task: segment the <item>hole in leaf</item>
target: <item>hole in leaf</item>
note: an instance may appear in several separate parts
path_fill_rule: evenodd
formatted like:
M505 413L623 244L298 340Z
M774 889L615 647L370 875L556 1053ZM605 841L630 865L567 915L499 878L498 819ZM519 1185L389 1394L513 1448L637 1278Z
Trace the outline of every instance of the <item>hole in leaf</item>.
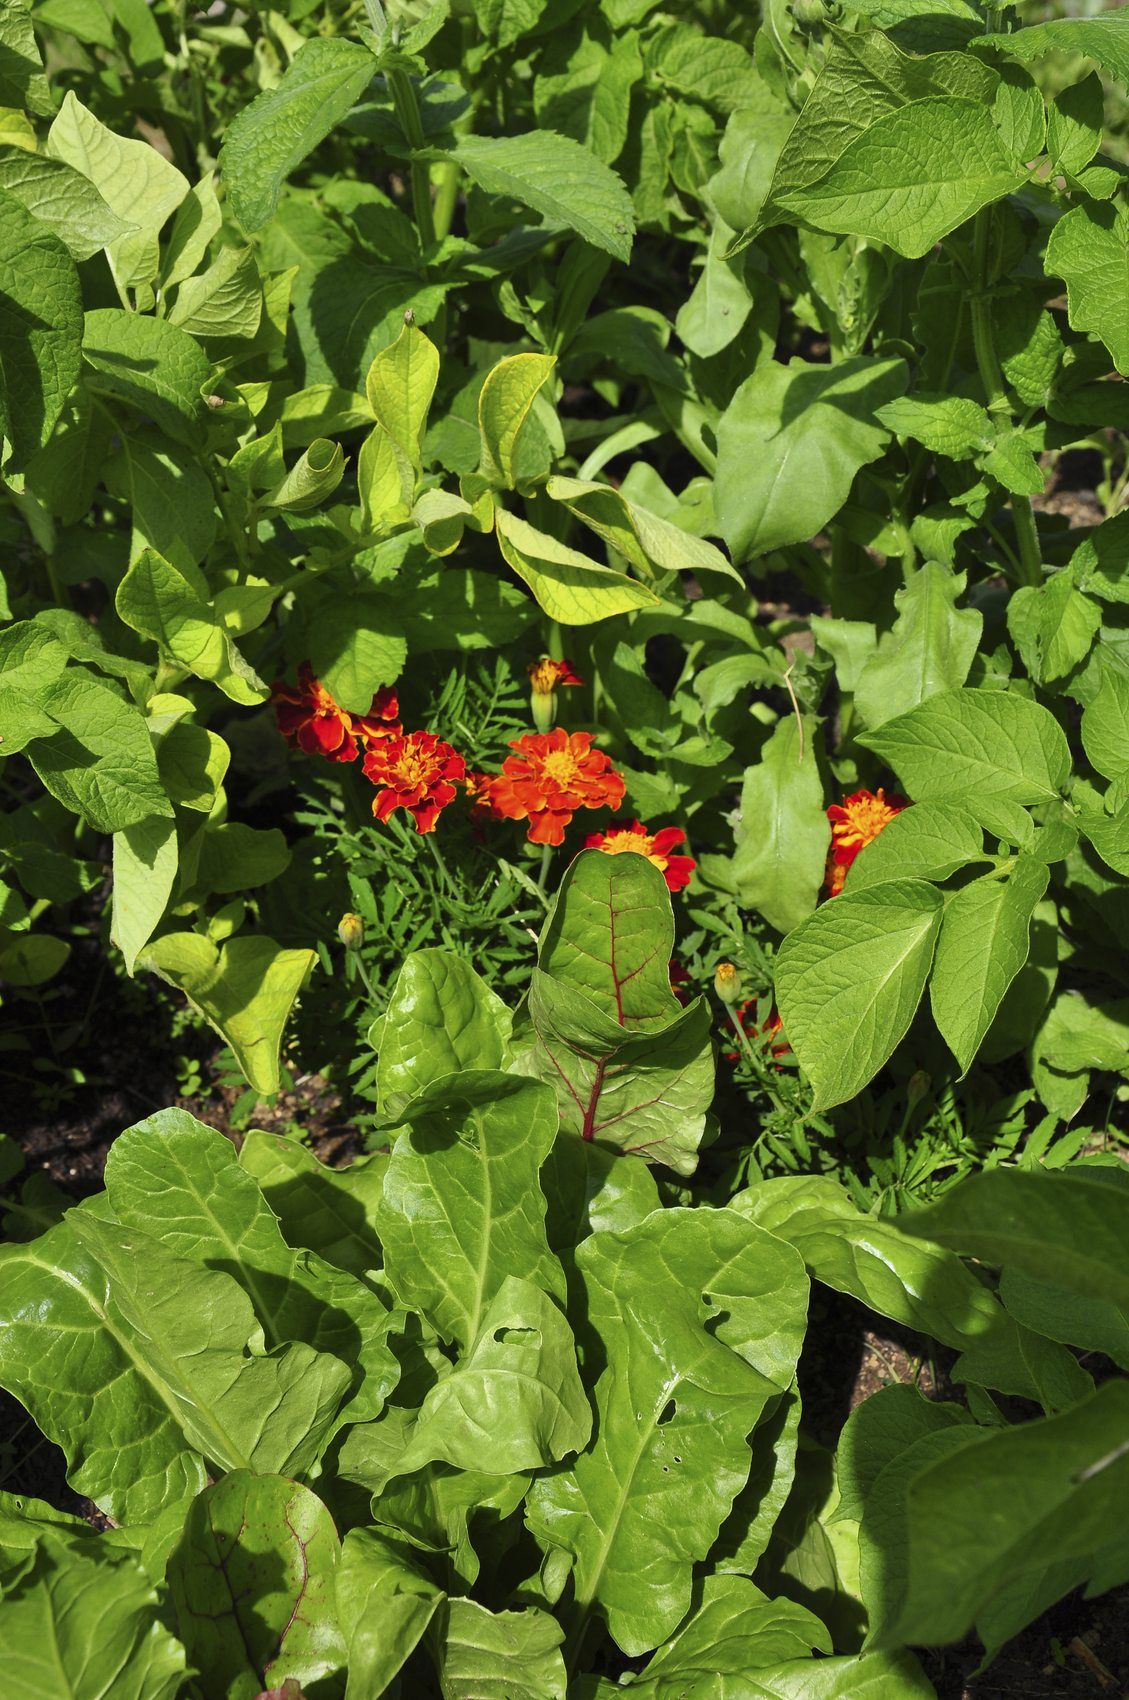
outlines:
M670 1422L674 1416L676 1411L676 1406L675 1401L671 1398L667 1403L658 1417L658 1425L662 1426Z

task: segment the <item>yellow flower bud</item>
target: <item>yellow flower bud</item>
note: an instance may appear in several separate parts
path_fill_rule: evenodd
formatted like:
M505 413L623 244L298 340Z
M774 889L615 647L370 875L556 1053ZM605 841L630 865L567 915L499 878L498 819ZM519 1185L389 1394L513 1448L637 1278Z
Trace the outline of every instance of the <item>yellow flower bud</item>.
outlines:
M720 1000L728 1006L732 1007L740 1000L742 989L741 975L735 965L729 961L724 961L716 967L714 980L715 990Z
M360 915L350 912L343 915L338 924L338 937L347 950L356 951L362 947L364 940L364 925Z

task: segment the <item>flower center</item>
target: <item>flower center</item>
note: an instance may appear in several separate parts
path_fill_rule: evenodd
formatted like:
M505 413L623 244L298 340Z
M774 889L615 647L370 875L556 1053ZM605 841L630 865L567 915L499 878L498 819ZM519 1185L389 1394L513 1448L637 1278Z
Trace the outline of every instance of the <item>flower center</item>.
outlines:
M561 788L565 788L578 776L579 770L574 756L571 750L567 749L552 750L543 759L543 771L546 778Z
M880 792L877 796L862 798L846 806L848 820L835 826L835 837L839 843L857 843L865 845L871 842L894 817L895 811L890 808Z
M656 857L653 853L654 840L652 835L643 835L624 829L606 834L600 849L607 854L634 853L643 855L658 863L665 862L665 858Z

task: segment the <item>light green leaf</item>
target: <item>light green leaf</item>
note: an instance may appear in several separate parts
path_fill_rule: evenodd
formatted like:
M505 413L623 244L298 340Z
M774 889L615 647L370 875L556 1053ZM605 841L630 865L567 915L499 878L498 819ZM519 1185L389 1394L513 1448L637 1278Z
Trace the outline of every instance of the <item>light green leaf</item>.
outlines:
M912 878L942 881L970 862L986 860L982 829L974 815L956 803L918 803L895 816L869 844L865 845L847 872L846 889L851 892L889 880Z
M527 1522L545 1550L562 1547L574 1556L575 1620L580 1623L598 1608L620 1649L632 1656L660 1646L690 1608L693 1565L705 1557L749 1472L748 1433L790 1386L807 1316L804 1283L796 1252L733 1214L701 1207L658 1211L632 1230L592 1235L576 1253L587 1291L587 1321L601 1343L604 1368L595 1388L596 1440L571 1470L537 1478L527 1501Z
M230 1046L254 1090L267 1096L279 1090L279 1046L290 1010L316 955L311 949L284 949L265 936L244 936L227 940L220 947L196 932L169 933L148 946L140 963L177 988Z
M377 1092L382 1114L398 1117L414 1096L444 1076L471 1068L505 1071L510 1061L511 1012L464 958L444 949L423 949L408 955L393 987L379 1041Z
M908 258L918 258L980 209L1018 189L1029 177L1025 164L1005 145L991 108L971 100L944 97L920 100L884 115L845 148L828 171L809 187L775 196L778 204L820 229L885 243Z
M59 727L52 737L37 738L28 748L28 755L45 787L68 808L84 817L100 832L115 833L153 816L171 816L172 808L160 782L155 753L143 715L111 686L79 668L71 668L44 692L40 703Z
M566 1669L560 1650L564 1632L552 1617L536 1608L494 1613L473 1600L458 1598L447 1601L431 1629L443 1700L565 1700Z
M211 374L209 360L190 334L166 321L113 308L91 310L86 315L81 354L91 374L89 381L95 392L121 402L155 423L168 435L192 448L197 444L202 426L203 392Z
M517 482L516 459L519 439L538 395L552 374L556 363L555 357L534 353L523 353L502 359L489 371L479 393L478 415L481 449L481 471L492 481L513 489Z
M411 517L419 528L424 547L432 554L439 557L450 555L460 545L467 522L474 518L474 511L470 504L452 492L433 489L424 492L412 506Z
M439 355L435 345L413 324L404 324L396 340L376 354L368 368L365 387L369 405L377 422L393 445L400 472L402 501L411 506L416 479L422 467L421 447L429 410L439 373Z
M1113 780L1129 775L1129 678L1111 666L1103 671L1101 684L1097 693L1087 704L1082 714L1081 727L1082 744L1093 767L1106 778Z
M1104 15L1081 18L1059 18L1032 25L1013 32L992 45L1001 47L1004 52L1026 62L1055 51L1086 56L1092 59L1124 85L1129 86L1129 30L1126 10L1123 6L1113 8Z
M310 657L316 674L341 706L358 714L366 714L379 687L396 681L406 661L407 646L398 605L384 598L356 594L345 600L333 595L320 604L309 624L307 638Z
M579 38L564 36L560 50L541 55L542 68L533 84L533 105L539 128L572 137L605 163L612 164L622 151L629 134L631 92L642 76L642 59L634 32L615 36L607 47L600 33L584 32ZM540 17L540 8L535 4L533 9ZM572 48L565 59L565 46Z
M1101 625L1101 611L1098 604L1076 588L1073 571L1067 569L1056 573L1040 587L1022 586L1015 590L1008 603L1007 616L1009 632L1028 670L1039 683L1050 683L1065 677L1087 657Z
M843 506L859 468L880 456L890 435L877 419L878 410L904 389L907 375L904 362L857 356L827 367L794 359L787 367L769 360L739 386L718 427L718 462L715 486L715 509L719 528L736 560L744 560L812 537Z
M851 1099L873 1078L907 1032L925 986L941 924L942 900L935 888L919 880L900 880L837 896L803 921L781 946L776 959L776 994L785 1032L813 1087L816 1110Z
M14 196L0 187L0 291L6 302L0 329L0 434L12 444L13 467L21 466L48 440L79 371L82 328L82 303L78 277L72 258L58 237Z
M631 198L621 178L589 150L569 138L547 130L506 137L461 136L453 152L456 160L472 181L487 193L518 202L541 214L549 225L567 227L596 247L627 263L630 258L635 221Z
M823 880L830 835L816 757L814 717L806 717L802 731L794 717L781 718L763 750L759 764L745 769L732 869L740 903L758 910L776 930L787 934L814 910Z
M995 426L985 409L968 397L919 392L914 395L900 397L884 405L879 411L880 421L899 437L909 437L936 453L954 459L963 459L989 448L995 435Z
M962 888L947 900L930 983L930 999L934 1020L965 1074L970 1067L1008 988L1027 960L1032 916L1049 883L1050 867L1031 856L1021 856L1007 879L982 878Z
M345 1700L367 1700L384 1693L420 1641L444 1597L430 1577L408 1561L402 1550L375 1529L354 1528L345 1536L337 1569L335 1594L337 1618L346 1643L348 1674Z
M388 1280L403 1304L420 1311L439 1334L467 1348L479 1332L486 1309L510 1274L534 1281L552 1295L563 1296L563 1278L545 1238L545 1201L536 1177L557 1133L552 1093L541 1084L512 1075L466 1070L440 1080L412 1100L407 1128L397 1137L388 1166L378 1222Z
M633 1682L640 1700L673 1700L680 1691L691 1695L702 1689L722 1700L742 1700L742 1692L754 1694L747 1684L759 1681L762 1669L798 1659L807 1660L813 1648L830 1653L831 1643L824 1625L812 1612L788 1599L769 1600L749 1579L734 1575L706 1576L699 1606ZM772 1691L762 1687L761 1695Z
M124 957L127 974L132 976L137 956L152 935L163 916L173 889L178 865L178 844L175 822L168 814L149 817L115 833L113 847L113 900L111 938Z
M309 445L281 481L260 498L263 507L298 512L306 511L318 505L336 490L344 475L345 465L344 451L339 443L319 438Z
M563 544L514 515L500 509L496 513L496 530L500 549L510 568L528 585L547 616L567 625L588 625L621 613L656 605L660 599L650 589L625 574L606 567Z
M641 573L649 577L670 572L689 572L698 576L714 573L744 584L744 580L716 546L627 497L609 485L554 475L548 481L546 491L614 548Z
M39 221L61 239L75 261L84 261L125 233L131 226L114 211L88 178L65 162L15 146L0 146L0 189L15 198Z
M252 338L259 329L263 300L258 270L251 248L224 247L214 262L203 274L186 278L179 286L175 301L168 315L169 322L198 337Z
M131 515L130 563L132 567L146 548L152 548L199 586L202 599L208 601L208 592L192 571L202 562L216 537L217 521L215 498L210 480L199 462L178 446L159 438L154 441L153 429L144 427L135 435L121 435L119 454L98 468L109 491L130 503ZM98 437L94 436L90 445L97 453Z
M296 1139L252 1128L245 1136L239 1154L240 1164L252 1175L280 1223L288 1244L317 1252L326 1262L357 1276L379 1267L381 1256L375 1225L386 1159L378 1155L354 1160L345 1170L324 1164Z
M1104 342L1119 372L1129 375L1129 323L1123 307L1129 281L1129 208L1087 201L1066 213L1052 229L1047 245L1044 267L1049 274L1060 276L1066 281L1070 325L1074 328L1095 335Z
M263 701L268 689L239 654L208 599L208 587L201 572L185 559L179 568L163 558L155 549L146 547L124 576L115 594L115 609L125 624L158 644L170 658L197 676L212 681L232 700L247 706Z
M276 86L263 92L239 113L228 127L220 153L219 168L235 216L246 231L254 232L267 223L275 209L283 182L348 113L376 74L378 62L367 48L347 38L313 38L302 45Z
M215 174L210 172L193 185L178 207L162 256L161 273L163 288L168 291L192 276L207 256L212 239L222 227L222 215L215 187Z
M239 1470L207 1488L190 1506L183 1534L169 1559L168 1580L178 1626L192 1664L208 1691L231 1700L256 1700L266 1688L280 1690L289 1677L300 1687L341 1670L346 1650L335 1615L335 1574L341 1548L332 1517L314 1493L294 1481Z
M170 799L181 807L206 814L210 813L230 763L230 749L218 735L191 722L180 721L160 739L157 751L160 781Z
M35 38L28 0L0 0L0 103L15 109L25 108L38 115L50 114L54 106L43 71L41 57Z
M962 686L974 661L983 626L983 616L977 609L957 609L957 600L965 589L965 574L958 575L935 563L926 563L902 590L894 592L899 615L891 632L881 638L876 652L864 665L855 690L855 704L864 726L873 730L942 691Z

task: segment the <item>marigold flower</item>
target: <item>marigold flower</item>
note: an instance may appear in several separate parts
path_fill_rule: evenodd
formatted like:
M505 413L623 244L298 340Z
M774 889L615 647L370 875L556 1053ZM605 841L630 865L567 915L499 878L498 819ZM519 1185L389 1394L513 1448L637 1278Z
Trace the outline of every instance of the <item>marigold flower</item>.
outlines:
M826 889L829 896L836 896L842 891L848 870L861 850L875 838L897 814L909 805L906 799L895 793L888 795L880 788L875 792L861 790L844 798L842 803L829 806L826 813L832 827L832 841L826 868Z
M767 1018L758 1026L759 1000L751 999L743 1002L731 1013L740 1025L741 1031L754 1040L758 1039L772 1058L777 1059L787 1054L791 1048L783 1032L782 1019L777 1009L773 1006ZM737 1062L740 1053L735 1049L724 1052L725 1060L731 1063Z
M327 688L314 675L309 662L299 664L297 686L293 687L280 679L272 685L271 695L279 730L290 746L312 755L321 755L333 761L344 762L356 759L359 746L387 736L400 734L397 696L386 686L378 690L366 715L355 715L338 705Z
M667 827L653 833L636 820L629 828L620 828L604 833L590 834L585 841L585 847L598 849L608 854L635 853L644 856L663 873L668 889L672 892L680 890L688 884L696 864L694 859L686 855L671 854L675 846L685 842L685 832L679 827Z
M714 979L715 991L720 1000L729 1007L734 1006L739 1000L741 988L741 977L739 971L732 962L724 961L717 966Z
M416 731L403 736L385 737L370 745L364 759L363 772L380 790L373 804L373 813L378 820L385 821L396 808L405 808L413 817L417 830L422 833L433 832L439 813L456 797L456 783L465 777L464 758L434 733Z
M591 748L592 735L585 732L570 733L559 727L547 733L530 733L510 742L514 754L506 758L499 776L474 776L476 807L487 809L497 818L529 819L528 841L543 845L559 846L574 813L581 808L619 807L625 792L625 781L613 769L605 753Z
M558 688L583 685L583 681L573 670L570 662L545 656L538 661L529 665L528 672L531 684L530 707L535 726L540 733L548 733L552 727L556 714L556 692Z

